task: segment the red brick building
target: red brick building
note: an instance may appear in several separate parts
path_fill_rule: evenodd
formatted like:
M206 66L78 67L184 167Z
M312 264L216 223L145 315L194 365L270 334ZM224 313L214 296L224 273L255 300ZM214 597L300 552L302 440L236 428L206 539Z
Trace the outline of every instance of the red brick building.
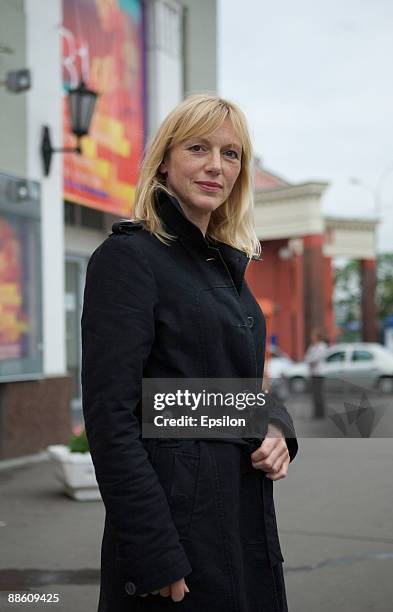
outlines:
M294 359L301 359L309 342L311 330L316 327L324 328L330 341L334 342L336 335L333 302L334 278L333 257L347 257L360 260L362 273L362 336L365 341L375 341L377 337L377 316L375 300L376 276L375 253L375 220L370 220L325 216L322 210L321 197L328 186L327 182L290 183L263 168L257 160L255 175L255 219L257 232L262 244L262 261L253 261L247 272L247 279L256 297L268 306L270 300L272 314L268 318L268 335L270 339L274 338L278 345Z

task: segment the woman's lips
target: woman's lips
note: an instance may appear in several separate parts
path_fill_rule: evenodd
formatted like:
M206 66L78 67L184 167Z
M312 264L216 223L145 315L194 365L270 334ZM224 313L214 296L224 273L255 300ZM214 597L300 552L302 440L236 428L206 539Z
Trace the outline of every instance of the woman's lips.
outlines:
M202 190L210 192L217 192L221 190L222 189L221 185L212 183L198 182L195 183L202 189Z

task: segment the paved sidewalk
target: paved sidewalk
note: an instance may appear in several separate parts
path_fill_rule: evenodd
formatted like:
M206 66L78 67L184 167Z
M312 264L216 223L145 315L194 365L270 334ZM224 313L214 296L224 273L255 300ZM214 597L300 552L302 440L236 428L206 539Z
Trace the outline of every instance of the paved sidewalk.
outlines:
M44 610L63 610L67 612L95 612L97 608L99 584L100 542L104 518L104 507L102 502L75 502L62 494L60 485L54 476L52 464L48 461L0 471L0 537L1 545L0 568L0 610ZM7 604L7 592L59 593L59 604L45 603Z
M391 612L393 596L393 441L389 439L302 439L300 443L300 450L287 478L275 484L277 514L285 563L286 580L291 612L329 612L332 608L349 612ZM47 461L0 470L0 610L63 610L67 612L96 612L99 586L100 543L104 517L103 502L74 502L63 495L53 473L52 465ZM59 593L59 604L7 604L7 592Z

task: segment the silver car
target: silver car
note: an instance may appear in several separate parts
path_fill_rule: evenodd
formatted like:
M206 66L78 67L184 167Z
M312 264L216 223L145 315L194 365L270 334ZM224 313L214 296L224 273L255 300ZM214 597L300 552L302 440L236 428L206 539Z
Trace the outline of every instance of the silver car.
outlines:
M381 345L376 343L355 342L357 343L341 343L328 347L321 372L330 388L338 387L343 383L348 383L366 388L375 388L384 393L393 393L393 353ZM290 389L295 392L304 392L308 387L308 382L310 375L308 365L304 362L298 362L288 367L284 374Z

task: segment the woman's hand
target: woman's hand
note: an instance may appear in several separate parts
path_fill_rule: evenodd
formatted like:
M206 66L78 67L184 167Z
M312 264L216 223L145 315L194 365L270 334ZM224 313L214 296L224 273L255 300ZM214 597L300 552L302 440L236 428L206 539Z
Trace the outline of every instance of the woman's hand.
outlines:
M274 481L286 477L290 460L289 454L285 438L280 428L273 424L269 423L266 436L260 447L255 451L251 455L252 466L256 469L260 469L266 472L266 476Z
M155 595L159 594L164 597L171 597L174 602L180 602L184 597L185 593L190 592L185 582L185 578L181 578L183 579L178 580L168 586L164 587L159 590L152 591L151 594ZM145 597L149 594L147 593L139 595L142 597Z

